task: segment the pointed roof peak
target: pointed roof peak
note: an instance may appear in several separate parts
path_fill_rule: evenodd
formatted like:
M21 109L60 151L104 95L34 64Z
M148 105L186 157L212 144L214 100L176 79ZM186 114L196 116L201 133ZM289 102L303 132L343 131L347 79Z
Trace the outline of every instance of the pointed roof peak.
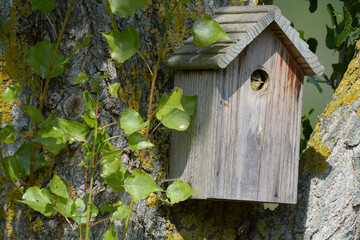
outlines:
M261 6L232 6L219 8L214 14L214 18L228 35L231 40L226 40L220 39L216 42L206 47L198 47L192 44L193 39L192 37L186 40L182 46L168 59L166 64L169 68L186 70L187 69L220 69L225 68L262 32L269 27L272 31L283 44L303 70L305 75L321 75L325 68L320 64L316 55L309 50L308 44L301 39L299 33L290 25L290 21L283 16L279 8L273 5L263 5Z

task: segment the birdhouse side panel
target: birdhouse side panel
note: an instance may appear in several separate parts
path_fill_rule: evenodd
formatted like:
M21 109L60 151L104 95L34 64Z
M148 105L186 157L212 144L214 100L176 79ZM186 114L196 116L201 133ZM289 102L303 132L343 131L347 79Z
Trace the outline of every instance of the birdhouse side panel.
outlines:
M188 129L182 132L172 131L171 139L170 158L170 164L169 179L180 179L189 184L194 189L200 192L191 197L195 199L204 199L208 198L208 188L213 184L210 176L212 172L214 157L215 131L214 104L215 82L216 82L214 69L209 71L179 71L175 72L175 86L183 89L183 94L188 96L197 95L197 103L195 113Z

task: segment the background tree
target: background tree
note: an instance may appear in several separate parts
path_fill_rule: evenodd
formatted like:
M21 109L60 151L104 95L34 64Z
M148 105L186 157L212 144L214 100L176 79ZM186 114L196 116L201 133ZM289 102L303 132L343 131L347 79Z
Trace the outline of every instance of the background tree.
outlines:
M146 201L140 201L135 205L129 228L128 239L324 239L358 239L359 220L358 215L359 196L360 136L359 87L360 46L358 42L355 56L315 130L301 160L298 205L280 205L273 211L264 208L263 204L203 201L192 200L173 206L158 201L159 196L154 194ZM69 19L60 48L62 54L67 54L89 34L93 35L90 46L82 49L68 62L66 73L50 81L44 108L44 116L57 115L68 119L80 121L78 110L81 104L77 97L85 88L91 90L92 85L72 86L80 70L95 78L99 72L109 74L112 78L102 81L104 85L116 82L121 84L119 92L121 101L111 96L107 90L101 91L100 98L103 103L103 109L100 113L100 118L107 123L116 121L121 112L128 107L140 110L144 117L150 86L150 80L144 63L139 55L122 64L118 64L111 60L107 43L100 33L116 29L123 32L130 23L135 25L141 37L140 53L149 63L155 62L157 51L149 51L148 46L159 49L159 39L164 29L164 9L161 1L148 1L146 7L140 10L133 16L124 19L111 14L105 1L88 0L78 2ZM1 103L1 124L11 122L21 131L17 136L17 143L6 148L6 154L12 154L19 146L21 141L32 136L29 126L33 124L28 116L20 114L20 105L39 105L38 95L41 79L31 72L25 61L27 50L38 42L44 40L55 42L62 25L67 8L67 1L57 1L56 10L46 15L37 11L31 11L29 1L14 0L0 2L1 32L1 49L0 78L3 86L13 83L20 83L25 88L15 104ZM16 202L21 196L2 175L0 179L1 188L0 195L0 239L72 239L78 237L66 221L57 214L46 217ZM71 144L54 159L52 166L41 172L37 172L35 185L46 186L54 173L68 180L67 185L74 195L81 195L84 190L83 180L84 174L77 166L82 157L79 144ZM188 37L187 28L201 12L212 13L214 9L230 3L219 1L193 1L194 7L182 6L174 17L163 60ZM158 148L147 155L143 168L159 182L165 183L168 158L168 131L163 129L155 137ZM129 195L106 190L98 180L94 185L97 192L95 203L100 205L105 201L115 202L120 199L125 203L129 203ZM155 94L159 97L160 93L172 90L171 73L161 67ZM107 221L96 225L91 235L91 239L101 239L107 228ZM126 152L121 155L124 163L137 166L139 156ZM119 138L113 144L124 149L128 145L125 139ZM121 232L124 224L116 221L115 231ZM109 133L119 134L119 129L116 125L110 128ZM106 214L98 218L106 218Z

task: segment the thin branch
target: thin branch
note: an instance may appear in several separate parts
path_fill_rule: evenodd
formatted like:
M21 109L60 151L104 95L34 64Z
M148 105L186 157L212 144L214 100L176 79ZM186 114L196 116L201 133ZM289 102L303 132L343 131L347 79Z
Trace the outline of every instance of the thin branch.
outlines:
M52 28L56 37L57 39L58 37L58 36L55 28L52 22L46 13L44 13Z

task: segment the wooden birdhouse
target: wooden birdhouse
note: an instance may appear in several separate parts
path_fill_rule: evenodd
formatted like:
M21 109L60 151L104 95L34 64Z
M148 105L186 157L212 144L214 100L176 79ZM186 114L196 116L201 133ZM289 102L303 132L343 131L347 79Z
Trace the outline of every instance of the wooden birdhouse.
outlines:
M302 95L304 75L321 75L324 69L314 54L309 50L308 46L299 36L298 32L290 26L290 22L284 17L276 6L262 6L240 7L222 7L215 12L214 18L228 35L231 40L221 40L207 47L197 47L192 44L192 38L188 39L167 61L167 67L175 70L175 86L184 89L184 95L198 95L196 111L190 126L185 132L172 132L169 178L174 179L178 178L190 184L191 188L200 191L191 198L202 199L235 200L294 204L297 200L299 145L301 130Z

